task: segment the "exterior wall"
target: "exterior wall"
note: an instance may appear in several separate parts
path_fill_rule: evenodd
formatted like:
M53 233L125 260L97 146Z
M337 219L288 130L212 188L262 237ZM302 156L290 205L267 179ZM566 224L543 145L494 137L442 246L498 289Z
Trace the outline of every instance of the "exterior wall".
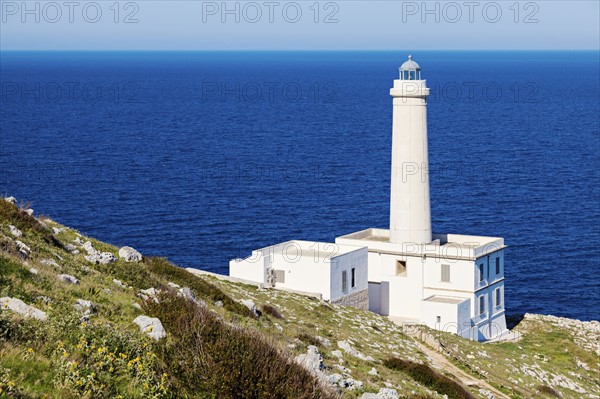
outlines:
M277 251L272 255L272 260L270 265L272 269L283 271L285 275L285 282L276 281L275 287L301 291L308 291L321 293L324 300L330 300L330 260L325 258L317 258L310 256L295 256Z
M345 306L349 306L360 309L365 310L369 310L369 297L368 288L363 290L354 292L350 294L337 299L338 300L331 301L332 303L341 305Z
M418 244L431 242L430 200L429 193L427 129L427 97L429 93L424 80L412 81L394 80L394 86L390 91L393 102L392 153L390 211L390 241L396 243L414 243Z
M329 298L323 298L327 300L336 301L340 298L357 293L368 289L368 252L366 246L354 251L335 257L331 259L329 285ZM347 287L346 292L342 290L342 272L346 270L347 282ZM351 269L355 268L355 286L351 287ZM311 276L307 276L311 280L315 278ZM366 299L368 303L368 295Z
M440 295L457 296L457 291L465 291L461 296L469 297L467 292L473 292L475 287L473 277L473 262L466 260L447 259L428 257L425 263L424 276L425 297L436 294ZM442 265L449 265L450 271L450 282L443 282L441 273ZM444 294L438 293L430 290L443 290ZM456 292L453 294L450 292Z
M396 256L389 254L381 254L381 269L382 289L381 308L382 314L413 319L420 319L421 313L421 300L423 299L422 264L421 258ZM406 262L406 275L402 276L396 276L396 261L402 261Z
M229 262L229 275L234 277L259 283L266 283L266 268L268 267L269 261L260 251L254 251L252 255L245 259L234 259Z

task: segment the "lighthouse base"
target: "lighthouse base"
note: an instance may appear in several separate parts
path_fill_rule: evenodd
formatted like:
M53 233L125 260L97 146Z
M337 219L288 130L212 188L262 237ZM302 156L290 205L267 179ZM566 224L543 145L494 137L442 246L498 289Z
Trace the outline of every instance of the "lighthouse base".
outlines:
M368 249L369 310L392 318L416 321L435 329L455 333L466 338L481 341L493 339L506 334L504 302L504 239L497 237L474 236L451 234L433 234L433 241L423 244L391 242L389 230L372 228L336 238L336 244L362 246Z

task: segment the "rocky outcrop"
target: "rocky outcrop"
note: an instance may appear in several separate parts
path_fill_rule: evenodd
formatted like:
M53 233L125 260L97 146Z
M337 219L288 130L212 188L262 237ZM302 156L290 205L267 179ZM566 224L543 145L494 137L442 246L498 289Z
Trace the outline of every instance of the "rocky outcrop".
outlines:
M61 274L56 277L59 279L59 280L68 284L72 284L77 285L79 284L79 280L75 277L71 275L65 274Z
M245 306L253 313L255 317L260 317L261 313L257 308L255 303L251 300L249 299L246 299L239 301Z
M47 314L41 310L38 309L30 305L28 305L20 299L8 297L0 298L0 308L4 310L10 310L16 313L25 317L32 318L43 321L47 319Z
M96 252L90 255L84 256L86 260L92 263L97 264L109 264L117 261L119 259L111 253L109 252Z
M11 196L9 197L5 197L4 200L12 204L16 205L17 201L15 197Z
M345 341L339 341L338 343L338 347L343 350L350 355L359 359L366 361L373 361L374 359L373 357L365 355L357 350L353 347L352 346L350 341L343 340Z
M309 344L306 354L301 354L295 357L295 361L302 366L312 374L318 376L322 376L321 373L325 367L323 363L323 356L319 352L317 347Z
M365 393L359 398L362 399L398 399L399 397L398 393L395 389L387 388L381 388L377 394L373 393Z
M20 230L16 227L12 225L8 225L10 234L18 238L22 237L23 235L22 231Z
M27 258L31 252L31 250L27 245L22 242L16 239L15 244L17 247L18 252L22 259L27 259Z
M139 326L141 332L146 334L153 339L158 340L166 337L166 332L163 327L161 321L157 318L153 318L146 316L141 315L135 318L132 322Z
M142 260L142 256L140 252L131 247L125 246L124 246L119 249L118 255L119 253L119 258L123 259L126 262L138 262Z

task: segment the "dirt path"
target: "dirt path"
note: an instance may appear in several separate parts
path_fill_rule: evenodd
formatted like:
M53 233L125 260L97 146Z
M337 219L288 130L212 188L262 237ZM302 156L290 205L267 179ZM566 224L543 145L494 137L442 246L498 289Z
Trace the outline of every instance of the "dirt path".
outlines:
M461 383L467 386L475 386L487 390L493 394L496 399L511 399L510 397L495 388L484 380L467 373L455 365L450 361L441 353L429 347L421 342L418 335L409 334L414 338L414 341L421 351L427 355L430 358L434 365L452 374Z

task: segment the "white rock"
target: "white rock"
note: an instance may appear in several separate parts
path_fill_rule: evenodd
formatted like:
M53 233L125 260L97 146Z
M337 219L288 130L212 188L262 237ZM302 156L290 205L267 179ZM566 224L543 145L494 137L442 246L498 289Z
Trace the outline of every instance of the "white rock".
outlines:
M191 290L191 289L187 287L183 287L178 290L178 294L177 295L189 300L196 302L196 298L194 294Z
M150 337L156 340L159 340L166 337L166 332L163 327L161 321L157 318L151 318L147 316L138 316L132 321L139 326L141 332L146 333Z
M332 355L336 357L341 359L343 356L342 352L338 350L335 350L331 352Z
M77 245L82 245L83 243L83 242L79 236L77 237L72 241Z
M338 347L340 348L350 355L358 358L365 361L374 361L374 358L370 356L367 356L363 354L351 346L349 342L347 341L339 341L338 343Z
M119 257L127 262L138 262L142 260L142 255L138 251L131 247L126 246L119 248Z
M122 288L126 288L126 285L121 281L117 279L113 279L112 282L116 285Z
M399 397L398 393L395 389L385 388L381 388L377 394L371 393L365 393L359 398L362 399L398 399Z
M32 267L32 268L29 269L29 272L32 274L36 275L40 272L38 270Z
M23 234L21 230L20 230L14 226L13 225L9 225L9 230L10 234L16 237L22 237Z
M91 310L93 307L94 306L92 302L88 300L78 299L77 299L75 304L73 306L76 310L81 311L87 310Z
M261 316L260 315L260 313L257 308L255 304L252 300L248 299L243 300L239 301L245 306L257 317Z
M281 332L283 331L283 327L279 324L278 323L274 323L275 328L279 331Z
M336 374L332 374L327 377L327 381L332 385L337 385L343 378L340 374L334 373Z
M72 244L66 244L64 247L66 251L73 253L78 250L76 246Z
M26 259L30 253L32 251L31 250L27 245L22 242L18 240L16 240L15 243L20 254L22 258Z
M158 295L160 291L152 287L152 288L140 290L139 296L146 301L151 299L155 302L159 304Z
M44 312L32 306L28 305L19 299L7 297L2 297L4 298L0 298L0 308L10 310L22 316L34 318L40 320L46 320L48 315Z
M54 227L52 227L52 230L54 234L59 234L66 230L66 228L64 227L60 228Z
M60 281L70 284L79 284L79 280L75 277L71 275L65 274L61 274L57 276Z
M85 256L85 259L90 262L96 264L108 264L116 262L119 259L111 253L109 252L103 252L101 253L96 251L96 252L89 255Z
M135 302L134 303L133 301L132 306L140 310L142 309L141 305L139 303Z
M90 241L86 241L82 246L84 250L89 254L87 255L91 255L98 252L93 246L93 245ZM74 240L77 241L77 240L78 239Z
M317 346L309 345L307 349L307 353L299 355L295 357L295 361L306 369L314 375L318 375L324 368L322 355L319 352Z
M172 282L168 282L167 285L172 288L181 288L181 286L177 284Z
M377 370L373 367L368 373L370 375L377 376L378 374Z
M4 200L10 203L15 204L16 204L17 201L15 197L11 196L9 197L5 197Z
M25 210L24 211L24 212L31 216L32 214L33 216L34 210L30 208Z
M62 268L55 260L51 259L43 259L39 261L41 264L47 266L51 266L55 268L60 269Z

